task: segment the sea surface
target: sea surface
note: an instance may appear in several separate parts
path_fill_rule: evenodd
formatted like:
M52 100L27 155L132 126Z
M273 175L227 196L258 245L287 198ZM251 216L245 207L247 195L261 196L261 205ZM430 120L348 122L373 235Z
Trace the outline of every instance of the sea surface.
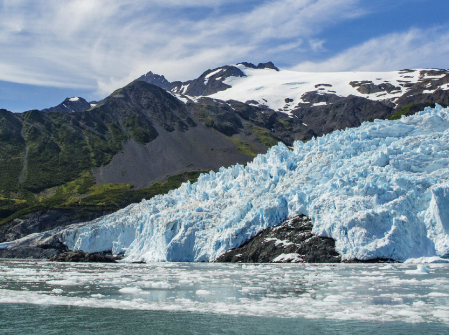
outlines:
M275 264L259 265L202 263L102 264L0 260L0 334L361 334L449 334L449 264L426 264L425 267L405 264Z

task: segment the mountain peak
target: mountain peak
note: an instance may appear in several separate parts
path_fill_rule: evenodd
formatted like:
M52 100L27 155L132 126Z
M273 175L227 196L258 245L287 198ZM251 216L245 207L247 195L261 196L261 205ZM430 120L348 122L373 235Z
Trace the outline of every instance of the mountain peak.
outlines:
M160 87L166 89L170 89L171 85L171 83L164 77L166 76L156 74L151 71L148 72L148 73L136 79L136 81L143 81Z
M70 113L81 112L89 109L92 107L91 104L81 97L67 97L62 103L54 107L47 108L42 110L42 112L55 112L53 111L66 112Z
M280 71L279 70L273 63L274 62L268 61L270 62L263 63L259 63L257 66L251 63L247 62L243 62L236 64L239 65L243 65L248 68L257 69L272 69L276 71Z

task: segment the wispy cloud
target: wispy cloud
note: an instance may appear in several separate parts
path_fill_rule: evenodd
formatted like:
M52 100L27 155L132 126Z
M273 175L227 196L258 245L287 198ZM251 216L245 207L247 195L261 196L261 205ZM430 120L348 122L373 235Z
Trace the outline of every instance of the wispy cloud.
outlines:
M359 45L352 47L337 55L320 62L302 62L292 68L295 70L304 71L381 71L396 70L406 68L423 68L431 66L436 67L446 68L448 63L449 53L449 39L448 26L432 28L426 30L418 29L411 29L405 32L390 34L371 39Z
M270 60L274 52L284 52L298 47L315 49L320 46L315 35L333 24L366 14L357 0L267 0L263 1L211 0L158 0L146 1L124 0L48 0L44 1L24 0L0 0L0 80L38 85L87 88L106 94L149 70L164 74L171 80L192 78L207 68L241 60L258 61Z

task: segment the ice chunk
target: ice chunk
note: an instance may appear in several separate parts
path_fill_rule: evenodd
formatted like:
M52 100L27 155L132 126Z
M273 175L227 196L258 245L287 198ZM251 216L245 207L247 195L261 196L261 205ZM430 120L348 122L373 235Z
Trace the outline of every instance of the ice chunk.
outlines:
M137 287L124 287L126 288L119 289L120 294L121 293L130 294L138 294L142 292L142 289L141 289Z

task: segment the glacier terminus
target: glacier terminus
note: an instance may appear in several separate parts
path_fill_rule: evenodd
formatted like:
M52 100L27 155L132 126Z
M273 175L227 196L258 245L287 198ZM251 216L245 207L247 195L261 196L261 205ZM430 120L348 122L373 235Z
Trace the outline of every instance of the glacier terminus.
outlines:
M336 239L336 248L343 260L384 258L405 261L411 258L443 256L449 255L449 109L437 105L434 109L428 108L417 114L394 121L378 120L363 123L360 127L337 131L304 143L297 140L291 148L280 143L245 166L238 165L201 175L196 184L184 183L180 188L130 206L94 221L74 225L50 232L35 234L16 241L2 244L0 248L9 248L33 239L57 238L71 250L94 252L110 250L115 254L124 253L126 261L140 260L149 261L212 261L227 250L237 247L266 228L280 224L286 218L301 214L307 215L313 220L313 234Z

